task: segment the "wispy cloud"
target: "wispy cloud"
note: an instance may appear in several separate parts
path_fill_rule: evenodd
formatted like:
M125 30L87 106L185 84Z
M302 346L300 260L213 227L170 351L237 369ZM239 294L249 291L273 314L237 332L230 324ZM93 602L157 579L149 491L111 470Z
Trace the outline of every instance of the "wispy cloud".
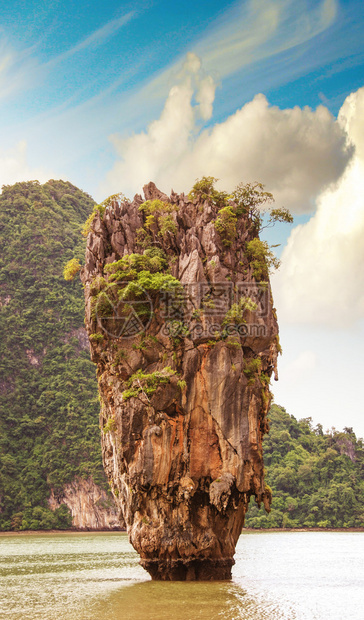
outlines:
M338 0L299 0L240 0L212 23L209 28L185 49L183 53L143 83L139 83L137 89L124 93L119 105L128 109L129 126L132 119L136 124L145 114L145 101L148 100L148 109L154 112L159 108L180 74L188 52L194 52L201 60L205 73L211 75L217 84L233 76L237 76L251 85L250 91L259 92L264 88L263 65L269 82L271 78L278 84L284 83L288 76L292 79L315 68L319 60L316 54L308 61L300 62L301 46L308 43L335 23L338 13ZM240 89L231 104L230 110L242 103ZM256 75L251 71L256 63L264 63ZM329 60L337 60L337 50L333 49ZM281 55L290 51L293 53L283 60ZM293 54L296 56L291 67ZM274 60L281 54L278 62Z
M60 54L53 59L46 63L45 67L50 68L89 48L95 48L100 45L101 45L108 39L114 35L137 15L136 11L132 11L118 18L111 20L101 27L89 35L70 49Z
M2 36L0 39L0 100L3 100L9 96L14 94L22 90L31 84L39 68L39 63L31 56L35 48L29 48L19 52L12 47L6 37Z
M192 51L201 58L205 71L213 75L214 79L222 79L243 69L256 62L270 59L274 56L308 42L331 26L338 15L338 0L323 0L319 3L306 0L253 0L239 1L212 24L208 31L185 51ZM167 86L171 79L171 74L176 74L184 61L184 55L157 76L148 86L149 91L153 91L153 81L157 92L163 84Z
M226 76L237 71L248 64L271 57L279 53L305 43L325 30L333 23L336 17L338 7L337 0L324 0L319 3L312 4L306 0L250 0L250 2L239 2L226 15L221 23L217 23L207 35L196 46L194 50L203 60L204 65L207 71L215 70L222 77Z
M10 96L27 89L36 87L57 65L66 60L85 50L91 49L101 45L114 35L137 15L137 11L132 11L124 15L108 22L82 40L74 46L47 62L42 64L37 57L36 52L37 46L30 47L22 50L18 50L13 46L9 42L5 35L0 30L0 100L4 100Z

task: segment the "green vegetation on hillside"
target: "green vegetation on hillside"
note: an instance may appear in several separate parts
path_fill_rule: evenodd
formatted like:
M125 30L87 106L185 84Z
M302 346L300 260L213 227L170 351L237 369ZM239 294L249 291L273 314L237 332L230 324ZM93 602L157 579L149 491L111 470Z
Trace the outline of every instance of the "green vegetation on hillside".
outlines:
M4 186L0 199L0 425L0 529L45 529L70 526L70 516L65 506L53 513L46 507L50 489L59 490L76 476L92 477L96 483L107 487L102 467L98 420L99 408L94 366L90 360L86 335L83 328L84 306L82 288L78 280L66 282L63 277L63 266L72 259L83 261L85 242L81 235L82 226L95 204L92 198L66 181L50 181L42 185L36 181Z
M252 528L289 527L312 527L335 528L364 527L364 448L362 439L357 439L351 428L345 428L343 432L339 432L334 429L324 434L321 424L313 427L311 417L298 421L279 406L273 405L270 411L270 431L264 440L263 449L266 468L266 482L272 488L273 498L271 513L267 514L255 504L250 505L245 525Z

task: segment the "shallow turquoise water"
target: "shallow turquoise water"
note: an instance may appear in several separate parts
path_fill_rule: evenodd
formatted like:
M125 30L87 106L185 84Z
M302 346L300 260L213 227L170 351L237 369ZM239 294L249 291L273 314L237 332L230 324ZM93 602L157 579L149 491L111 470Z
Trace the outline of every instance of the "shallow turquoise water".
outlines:
M178 583L152 582L147 574L138 564L138 557L128 542L127 535L123 533L87 534L58 534L0 536L0 617L15 620L186 620L223 618L227 620L346 620L363 618L364 554L364 533L308 532L253 533L242 534L237 547L236 559L232 582Z

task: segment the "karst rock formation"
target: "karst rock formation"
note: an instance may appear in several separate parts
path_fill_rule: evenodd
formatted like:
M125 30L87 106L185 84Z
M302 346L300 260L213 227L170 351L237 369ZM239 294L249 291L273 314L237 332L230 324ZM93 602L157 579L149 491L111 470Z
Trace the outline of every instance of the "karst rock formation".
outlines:
M270 403L269 379L276 370L278 328L270 291L267 267L250 242L258 237L259 230L246 209L238 209L229 198L200 191L189 197L173 193L169 198L150 183L144 187L145 200L137 194L131 202L120 196L111 197L95 215L88 236L85 266L80 274L85 285L86 325L90 340L92 359L96 363L101 404L100 421L104 467L127 528L130 540L153 579L174 580L230 579L236 542L241 532L251 495L269 510L270 492L264 483L262 439L268 428L267 414Z

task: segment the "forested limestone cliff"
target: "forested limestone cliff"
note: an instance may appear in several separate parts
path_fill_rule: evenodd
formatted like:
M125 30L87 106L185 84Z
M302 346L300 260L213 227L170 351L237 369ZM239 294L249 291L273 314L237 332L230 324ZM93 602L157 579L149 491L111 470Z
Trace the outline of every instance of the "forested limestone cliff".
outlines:
M82 225L95 204L92 198L68 182L50 181L42 185L35 181L3 187L0 197L0 502L0 530L68 528L72 525L87 529L99 523L113 527L117 521L116 510L102 469L98 419L99 408L94 367L90 360L88 339L84 328L82 291L79 282L66 282L63 277L63 266L72 257L83 259L85 244L81 234ZM83 500L85 486L94 489L95 502Z
M105 469L125 520L131 542L140 555L142 564L155 579L220 579L229 577L236 545L251 495L269 509L270 492L265 488L262 447L270 402L269 381L276 368L276 359L279 346L278 329L269 286L268 263L274 260L266 245L259 240L260 217L257 205L271 198L258 186L239 187L232 197L214 189L213 178L203 178L188 196L174 194L168 197L151 183L144 187L145 200L139 195L131 202L119 196L111 197L90 218L85 267L82 272L86 298L86 325L97 370L101 403L102 446Z

